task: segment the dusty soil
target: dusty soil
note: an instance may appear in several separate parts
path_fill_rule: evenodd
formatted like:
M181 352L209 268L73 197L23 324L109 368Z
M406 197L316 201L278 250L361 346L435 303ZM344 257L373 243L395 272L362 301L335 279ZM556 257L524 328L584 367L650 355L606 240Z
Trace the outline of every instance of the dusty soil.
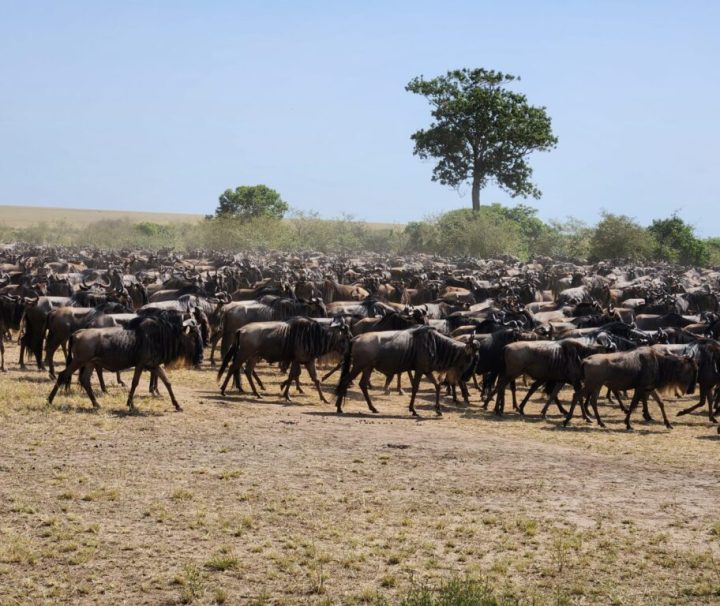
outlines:
M394 599L411 585L464 574L485 579L502 595L537 604L632 604L717 603L720 598L720 439L703 416L681 417L670 432L659 422L645 423L637 416L634 433L625 432L619 410L606 405L601 411L610 429L604 430L576 421L572 428L560 429L557 416L546 421L509 413L502 421L479 409L475 392L470 410L447 404L442 419L432 414L430 390L424 391L420 421L407 415L407 397L374 395L381 414L373 417L356 394L346 404L347 415L339 417L308 388L289 405L277 398L278 382L274 369L264 369L269 394L261 401L242 395L220 398L212 370L176 370L170 375L185 412L175 413L168 398L149 398L143 381L136 415L126 414L125 391L110 379L110 393L101 399L102 411L94 412L76 386L70 395L60 393L53 408L44 403L51 384L44 373L16 369L17 349L9 347L9 372L0 376L0 604L175 604L184 602L242 604L361 604ZM682 403L669 404L672 417ZM539 405L527 407L536 416Z

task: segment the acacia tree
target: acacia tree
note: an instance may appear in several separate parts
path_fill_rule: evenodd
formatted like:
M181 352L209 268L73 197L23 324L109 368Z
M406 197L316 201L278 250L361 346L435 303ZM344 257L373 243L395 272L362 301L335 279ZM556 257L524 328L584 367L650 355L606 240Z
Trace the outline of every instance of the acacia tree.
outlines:
M262 217L281 219L288 210L288 204L283 200L278 192L264 185L256 185L254 186L241 186L234 189L227 189L219 197L219 202L215 214L216 218L240 218L244 219Z
M518 196L539 198L542 192L531 182L532 170L526 159L532 151L546 151L555 147L557 143L546 108L529 105L525 95L506 89L504 85L520 79L511 75L484 69L449 70L446 75L427 80L420 76L410 81L406 87L407 91L427 97L432 107L433 122L428 129L417 130L411 137L415 144L414 153L424 160L431 157L438 160L433 172L432 180L455 188L470 180L473 210L480 208L480 190L492 180L514 197Z

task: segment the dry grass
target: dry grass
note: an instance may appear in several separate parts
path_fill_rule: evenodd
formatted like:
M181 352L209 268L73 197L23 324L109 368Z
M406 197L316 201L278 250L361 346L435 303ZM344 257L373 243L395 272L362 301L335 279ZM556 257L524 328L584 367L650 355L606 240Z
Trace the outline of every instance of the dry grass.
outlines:
M40 603L225 604L373 604L395 600L413 586L436 584L452 576L482 578L500 595L535 604L712 604L720 597L719 437L702 416L681 417L673 430L637 419L635 433L624 432L618 411L604 407L608 431L576 422L568 431L558 427L558 420L521 419L511 412L501 421L473 406L469 410L449 406L441 420L432 415L429 390L423 392L420 421L407 415L407 397L375 395L380 416L371 416L353 390L342 418L310 392L288 405L276 398L279 380L269 368L262 373L270 391L261 402L238 394L220 399L212 371L176 371L170 376L186 412L174 413L168 398L149 398L143 381L136 415L127 415L123 389L112 385L97 413L74 386L70 394L60 393L51 409L45 404L50 382L41 372L20 373L14 365L18 350L8 347L9 372L0 378L0 604Z
M59 208L53 207L0 205L0 224L13 228L27 228L43 222L49 224L64 222L75 226L82 227L101 220L127 220L133 223L148 222L162 224L194 223L204 218L203 214L170 213L87 209ZM405 224L383 223L366 223L372 229L403 229Z
M196 214L170 213L84 209L26 206L18 206L0 205L0 223L13 228L26 228L42 222L50 224L64 222L81 227L100 220L128 220L134 223L149 222L165 224L170 223L192 223L202 219L204 215Z

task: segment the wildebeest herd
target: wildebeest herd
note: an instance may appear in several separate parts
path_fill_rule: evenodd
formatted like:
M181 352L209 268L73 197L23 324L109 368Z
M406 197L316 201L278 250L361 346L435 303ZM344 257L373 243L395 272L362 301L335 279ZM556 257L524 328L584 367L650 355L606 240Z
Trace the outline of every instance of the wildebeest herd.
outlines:
M676 414L684 415L704 406L713 424L720 404L720 271L705 269L608 263L589 265L538 258L527 264L511 258L484 260L468 258L445 259L429 256L399 257L272 253L232 255L199 251L182 256L170 251L99 251L10 245L0 249L0 369L5 370L5 340L18 339L20 369L33 362L55 381L48 398L52 404L61 387L70 387L74 373L94 406L99 406L92 387L93 375L105 392L104 370L116 373L134 369L127 403L130 408L142 371L150 371L150 391L157 393L159 380L164 384L176 409L181 410L164 368L179 363L199 368L207 349L213 366L218 345L221 394L237 389L260 399L265 388L255 368L262 361L286 376L280 387L283 398L290 399L290 389L301 389L301 372L304 367L324 403L322 383L334 391L336 411L342 414L348 393L358 388L371 412L378 412L371 398L373 371L386 377L382 390L401 389L404 379L411 388L409 410L416 416L415 402L421 380L434 385L436 414L441 414L441 399L450 397L456 405L458 388L465 406L477 404L503 416L509 389L513 410L524 416L531 395L543 393L542 417L555 405L567 425L577 410L584 420L604 426L597 401L622 408L628 430L633 412L639 404L644 418L651 421L649 403L657 402L666 427L671 428L663 398L699 393L698 402ZM53 358L59 349L65 355L65 368L56 374ZM530 386L519 403L516 394L518 379ZM563 386L571 389L571 397L561 395ZM318 362L328 371L319 377Z

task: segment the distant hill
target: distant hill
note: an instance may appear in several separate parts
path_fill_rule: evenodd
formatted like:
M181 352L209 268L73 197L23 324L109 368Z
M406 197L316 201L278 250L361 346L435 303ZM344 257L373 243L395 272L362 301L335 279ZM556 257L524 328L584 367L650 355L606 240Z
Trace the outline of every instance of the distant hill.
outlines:
M192 223L200 220L205 216L201 214L171 213L86 209L59 208L53 207L0 205L0 223L12 228L23 228L43 222L50 224L64 222L76 226L83 226L100 220L117 219L125 219L134 223L149 222L164 224L171 223ZM370 228L381 229L404 228L404 224L380 223L366 223Z
M203 214L167 213L88 209L79 209L32 206L10 206L0 205L0 223L15 228L27 227L42 222L50 224L63 221L76 226L86 225L100 220L115 219L124 219L138 223L143 222L166 223L190 223L195 222L203 218Z

